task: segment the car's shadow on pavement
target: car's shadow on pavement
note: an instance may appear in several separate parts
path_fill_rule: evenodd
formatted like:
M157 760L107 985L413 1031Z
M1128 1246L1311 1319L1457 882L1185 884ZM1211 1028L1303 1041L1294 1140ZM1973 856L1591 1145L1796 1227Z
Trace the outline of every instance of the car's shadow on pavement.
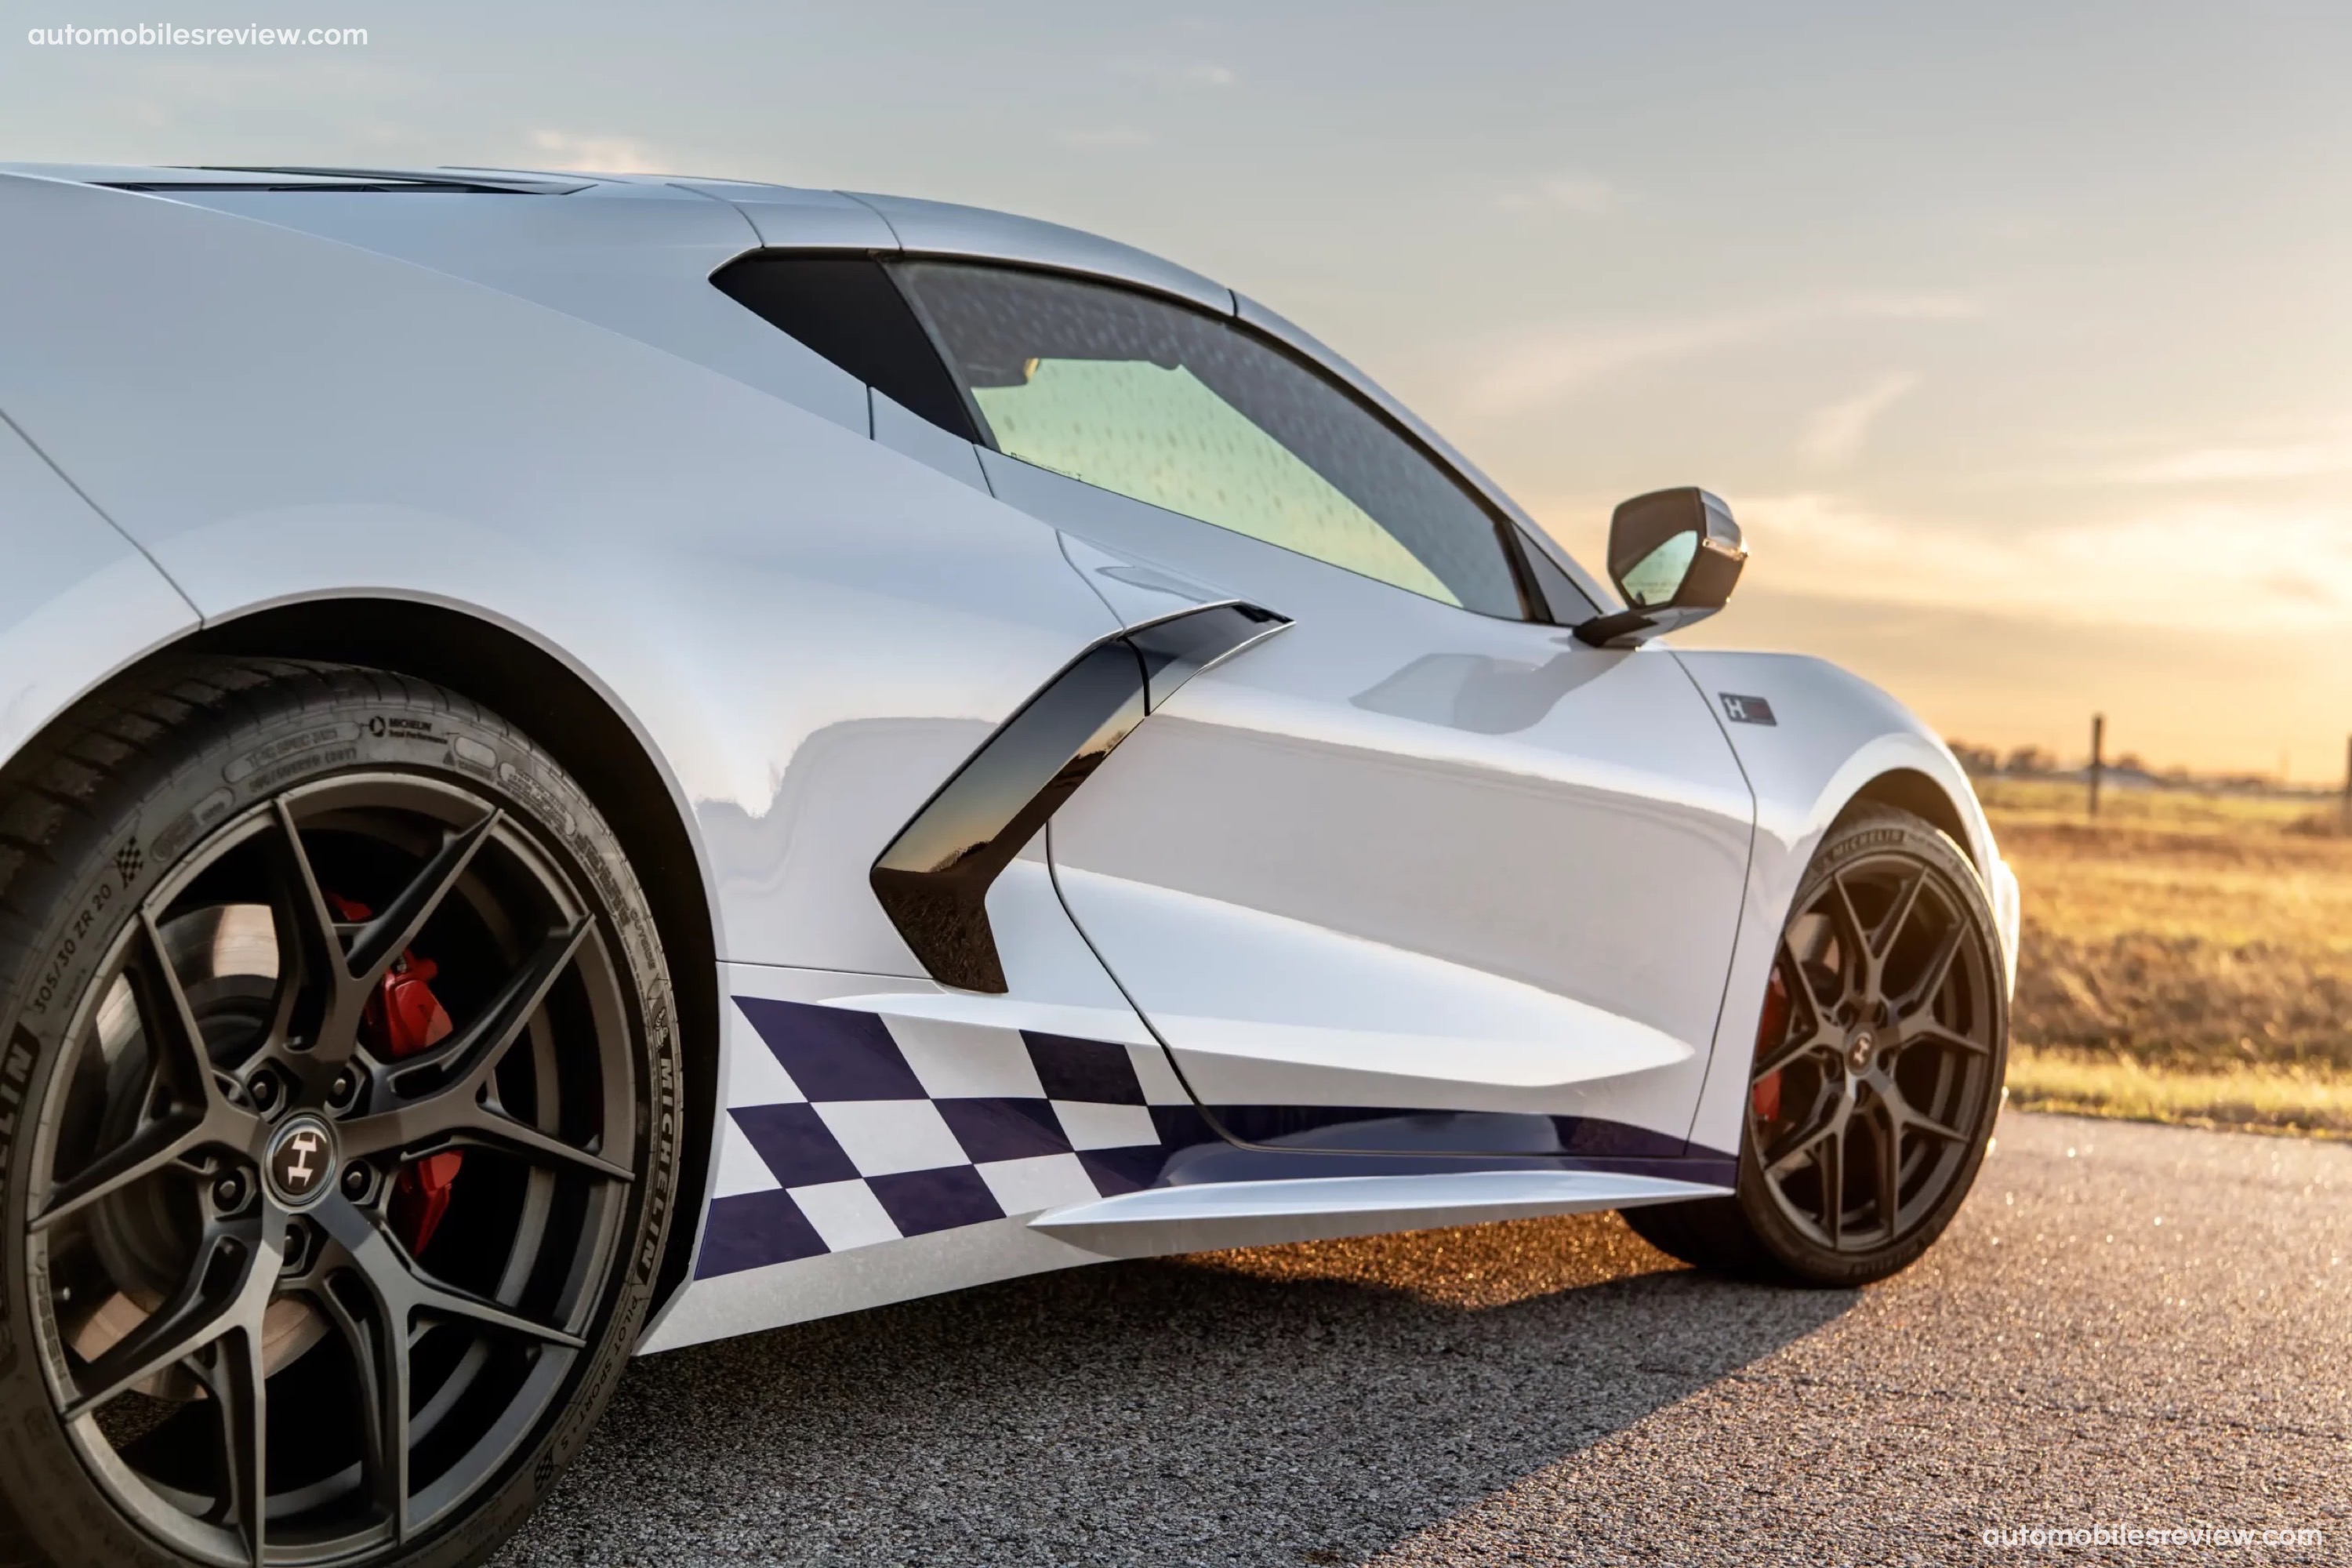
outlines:
M500 1563L1355 1563L1818 1329L1853 1306L1857 1293L1776 1289L1713 1279L1665 1263L1609 1215L1173 1261L1127 1264L1033 1279L646 1358L629 1372L602 1430Z

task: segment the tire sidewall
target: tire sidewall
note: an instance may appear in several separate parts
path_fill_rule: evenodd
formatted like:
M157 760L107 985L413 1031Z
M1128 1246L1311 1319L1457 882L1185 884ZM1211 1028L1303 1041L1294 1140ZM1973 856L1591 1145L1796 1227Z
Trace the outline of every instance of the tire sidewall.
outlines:
M1995 1017L1990 1081L1978 1124L1970 1132L1961 1165L1934 1208L1898 1243L1872 1251L1834 1254L1796 1227L1781 1211L1769 1187L1742 1099L1742 1131L1736 1198L1742 1216L1776 1263L1803 1283L1850 1287L1883 1279L1910 1266L1936 1241L1966 1201L1987 1152L2001 1105L2009 1037L2009 1005L1998 928L1981 879L1969 858L1948 836L1915 816L1891 807L1871 806L1853 812L1832 828L1809 865L1790 906L1790 918L1809 908L1832 875L1855 860L1893 852L1904 854L1935 869L1958 897L1992 981L1986 1000Z
M457 1520L395 1560L405 1568L450 1568L478 1561L517 1527L585 1440L627 1360L648 1310L674 1199L678 1162L680 1047L658 933L616 839L578 786L530 742L444 692L327 667L247 695L238 717L173 733L163 746L176 765L131 767L93 793L94 821L62 836L47 877L27 880L27 903L49 912L0 987L0 1487L16 1518L51 1562L171 1566L187 1561L124 1518L102 1492L57 1417L51 1396L28 1256L26 1213L41 1092L53 1078L76 1011L152 887L215 830L289 788L357 772L405 772L455 782L502 806L561 865L595 910L630 1006L642 1162L626 1226L625 1278L609 1294L551 1418Z

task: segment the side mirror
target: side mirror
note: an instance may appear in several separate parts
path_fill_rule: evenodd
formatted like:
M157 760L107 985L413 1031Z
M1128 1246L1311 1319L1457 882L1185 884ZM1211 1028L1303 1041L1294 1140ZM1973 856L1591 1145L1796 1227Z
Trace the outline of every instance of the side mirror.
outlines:
M1608 550L1609 574L1629 608L1592 618L1572 628L1578 639L1596 647L1628 647L1710 616L1726 605L1748 557L1739 530L1722 500L1696 487L1652 492L1621 503L1612 515Z

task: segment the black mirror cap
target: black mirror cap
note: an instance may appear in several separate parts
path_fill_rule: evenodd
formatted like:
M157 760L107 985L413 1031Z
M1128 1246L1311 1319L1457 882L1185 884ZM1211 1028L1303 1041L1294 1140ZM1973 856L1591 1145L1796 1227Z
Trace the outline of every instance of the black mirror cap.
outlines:
M1643 494L1620 504L1612 514L1608 555L1609 575L1630 608L1590 620L1573 629L1579 639L1598 647L1627 647L1708 616L1726 605L1748 559L1743 537L1727 504L1713 493L1693 486ZM1687 536L1691 540L1678 582L1663 600L1636 591L1626 578L1668 546Z

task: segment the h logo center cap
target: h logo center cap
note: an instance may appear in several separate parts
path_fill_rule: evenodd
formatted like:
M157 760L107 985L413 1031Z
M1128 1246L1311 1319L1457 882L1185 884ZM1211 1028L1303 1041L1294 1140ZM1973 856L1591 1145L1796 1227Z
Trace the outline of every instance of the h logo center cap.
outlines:
M332 1131L321 1118L305 1114L289 1119L275 1133L270 1147L267 1168L269 1184L276 1197L288 1207L305 1207L332 1187L337 1155Z

